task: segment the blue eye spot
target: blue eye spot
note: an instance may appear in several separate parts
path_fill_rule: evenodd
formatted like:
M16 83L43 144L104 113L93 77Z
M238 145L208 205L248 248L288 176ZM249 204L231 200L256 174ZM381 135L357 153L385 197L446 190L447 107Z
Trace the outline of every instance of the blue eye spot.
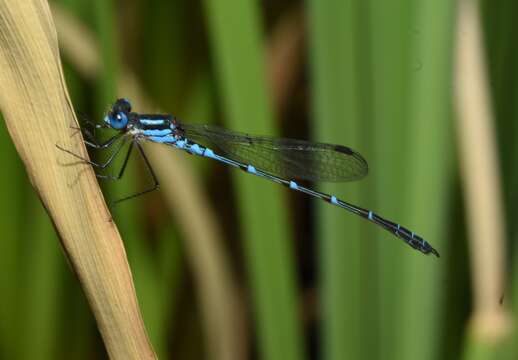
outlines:
M118 130L123 129L127 126L128 122L128 118L127 115L123 112L119 112L113 115L108 115L107 117L109 120L109 125L113 128Z

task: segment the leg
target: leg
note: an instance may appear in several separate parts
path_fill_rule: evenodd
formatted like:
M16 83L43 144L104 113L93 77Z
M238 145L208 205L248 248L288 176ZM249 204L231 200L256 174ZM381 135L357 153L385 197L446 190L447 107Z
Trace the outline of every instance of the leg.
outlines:
M94 140L93 141L87 140L84 141L87 146L97 149L104 149L109 147L119 139L123 136L126 134L122 133L117 134L106 141L106 142L102 143L98 143L95 141L95 137L91 136L91 132L88 132L89 137Z
M145 194L159 189L160 185L155 173L151 166L147 157L144 152L142 147L137 140L134 140L126 158L119 174L116 178L113 178L113 180L118 180L122 177L127 164L129 158L129 154L134 145L139 151L147 169L153 180L153 186L143 191L137 193L117 200L113 202L114 205L119 203Z
M83 134L87 134L90 139L96 138L95 137L95 130L101 128L109 128L109 126L105 123L97 124L89 120L87 116L83 114L82 115L78 114L77 117L79 118L80 116L81 123L85 123L87 125L91 128L91 131L86 129L83 127L79 127L75 126L75 124L70 126L70 128L74 129L74 130L82 132Z
M126 142L126 138L123 137L121 143L111 155L105 163L101 164L93 162L74 153L56 144L56 147L61 150L66 152L71 155L97 168L104 169L111 164L114 159L119 153L122 148ZM109 145L105 146L106 147L110 146L122 137L118 134L107 141L107 144L109 141ZM100 144L103 145L105 144Z
M115 141L118 136L122 136L123 134L124 133L120 133L116 135L104 143L102 144L97 143L95 139L96 139L96 129L105 129L110 128L107 124L103 123L99 124L94 123L88 120L86 120L86 124L90 126L92 130L92 131L85 129L81 129L81 131L87 135L88 135L89 141L85 141L85 143L91 147L99 149L100 148L104 148L110 146L113 141Z
M87 114L77 114L77 118L79 118L81 123L84 123L89 126L95 131L95 129L102 128L107 128L109 127L105 122L97 123L94 122L89 120L88 116L85 115Z
M122 165L118 175L116 176L107 175L103 175L97 174L97 177L103 179L115 181L117 181L121 179L125 172L125 170L132 152L134 144L134 142L131 143L129 147Z

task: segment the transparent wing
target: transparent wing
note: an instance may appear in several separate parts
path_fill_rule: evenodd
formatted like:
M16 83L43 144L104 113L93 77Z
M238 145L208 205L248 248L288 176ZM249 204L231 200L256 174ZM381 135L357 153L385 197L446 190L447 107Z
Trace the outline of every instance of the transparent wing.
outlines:
M360 154L345 146L321 143L317 143L301 140L260 136L253 136L243 133L230 131L216 126L192 124L179 124L179 128L183 131L185 138L209 147L222 155L239 162L251 165L267 173L287 179L299 179L311 181L320 181L337 182L357 180L365 176L368 172L368 164Z

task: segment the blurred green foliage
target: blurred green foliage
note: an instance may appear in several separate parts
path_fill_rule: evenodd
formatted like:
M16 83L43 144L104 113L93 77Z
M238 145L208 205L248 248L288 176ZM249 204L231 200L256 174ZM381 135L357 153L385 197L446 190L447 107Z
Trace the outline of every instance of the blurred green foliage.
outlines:
M411 227L432 242L443 255L440 259L422 256L380 229L338 209L220 165L197 160L195 168L210 196L205 200L218 211L218 221L223 225L228 249L249 313L249 358L276 359L428 359L487 358L491 355L464 348L471 306L469 258L456 159L452 106L452 61L455 20L454 1L398 0L388 2L354 0L262 1L244 0L106 1L61 0L54 1L91 30L98 42L103 68L96 82L89 82L63 57L65 76L77 111L96 121L119 93L115 86L124 64L136 73L144 91L161 109L193 122L217 123L232 129L253 133L305 137L313 140L351 145L369 159L370 177L356 184L324 184L316 186ZM0 151L2 162L0 190L0 359L89 359L106 357L93 317L58 245L58 239L29 182L2 122L0 126ZM156 193L118 206L113 213L125 242L146 326L160 359L212 358L203 344L203 323L179 229ZM518 184L516 135L518 131L516 58L518 50L513 46L518 30L513 15L518 13L518 4L508 0L497 3L483 1L482 8L491 88L496 114L506 211L509 267L517 274L514 219ZM298 67L283 110L276 109L269 80L275 64L268 63L271 39L289 16L303 9L305 26L294 30L305 39L296 53ZM103 185L111 200L144 188L147 180L136 162L120 185ZM509 276L509 294L518 294L517 276ZM518 357L516 346L507 352L509 359ZM157 109L136 109L148 113Z

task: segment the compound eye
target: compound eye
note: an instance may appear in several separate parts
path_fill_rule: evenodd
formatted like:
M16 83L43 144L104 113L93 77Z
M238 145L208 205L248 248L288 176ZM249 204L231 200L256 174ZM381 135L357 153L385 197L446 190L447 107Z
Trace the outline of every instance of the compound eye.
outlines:
M126 128L126 127L128 123L128 116L123 112L118 112L109 116L110 126L115 129L120 130Z
M118 112L120 111L128 113L131 112L131 104L129 100L124 98L120 98L119 100L118 98L113 107L114 112L115 111Z

